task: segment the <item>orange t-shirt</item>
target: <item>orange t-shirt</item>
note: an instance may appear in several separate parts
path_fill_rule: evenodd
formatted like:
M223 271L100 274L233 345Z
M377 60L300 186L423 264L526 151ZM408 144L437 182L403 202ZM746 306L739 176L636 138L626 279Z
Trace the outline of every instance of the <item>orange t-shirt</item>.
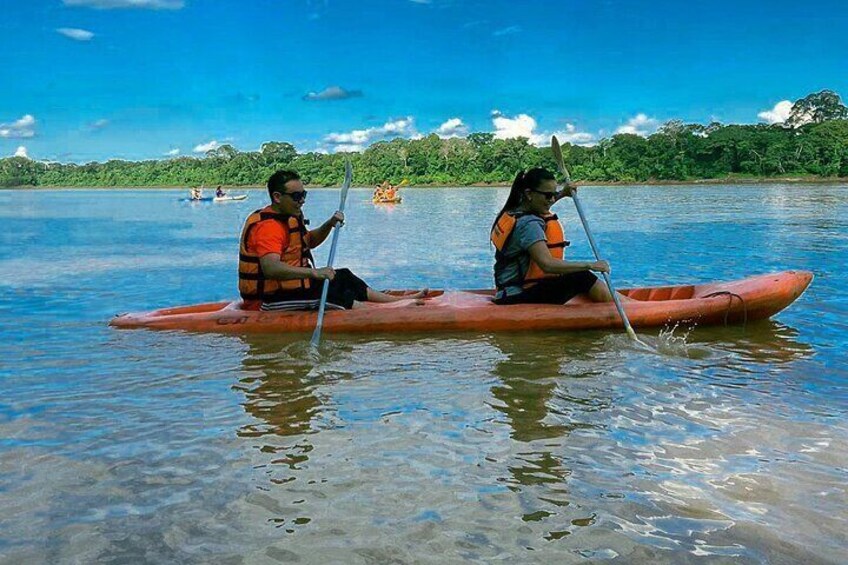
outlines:
M284 249L288 246L289 240L288 230L283 227L280 222L274 219L266 219L255 224L251 230L246 243L248 253L254 253L259 257L272 253L281 255ZM246 300L242 307L249 310L259 310L261 305L261 300ZM262 210L265 212L275 212L270 206Z
M282 251L288 246L289 240L288 230L283 227L280 222L274 219L267 219L256 223L253 227L246 243L247 251L261 257L270 253L282 254ZM275 213L271 206L264 208L263 212Z

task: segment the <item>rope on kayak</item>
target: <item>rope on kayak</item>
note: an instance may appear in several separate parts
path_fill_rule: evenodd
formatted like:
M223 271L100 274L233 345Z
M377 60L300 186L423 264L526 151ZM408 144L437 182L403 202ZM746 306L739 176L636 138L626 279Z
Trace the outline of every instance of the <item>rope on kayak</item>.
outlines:
M704 296L702 298L708 298L725 295L730 298L724 317L724 325L727 326L729 314L732 308L733 300L734 297L739 299L743 308L743 329L747 323L747 306L743 297L738 294L728 291L718 291Z

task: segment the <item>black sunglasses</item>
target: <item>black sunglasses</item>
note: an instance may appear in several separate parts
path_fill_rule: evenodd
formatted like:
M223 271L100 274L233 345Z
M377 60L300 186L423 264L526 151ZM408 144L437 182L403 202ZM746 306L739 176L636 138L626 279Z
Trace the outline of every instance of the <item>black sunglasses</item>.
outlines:
M281 193L289 197L296 202L300 202L304 201L306 197L308 192L305 190L301 191L297 191L293 192Z
M551 201L555 200L556 196L557 196L557 192L543 191L535 189L529 189L531 192L535 192L543 195L547 200Z

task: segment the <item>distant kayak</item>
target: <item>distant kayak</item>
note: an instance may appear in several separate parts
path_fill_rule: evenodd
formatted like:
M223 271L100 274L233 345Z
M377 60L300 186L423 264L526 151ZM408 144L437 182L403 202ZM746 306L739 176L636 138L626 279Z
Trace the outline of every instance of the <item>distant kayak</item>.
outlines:
M240 194L236 195L226 195L219 197L217 196L213 198L214 202L240 201L244 200L248 198L248 194Z
M402 202L402 197L399 195L392 199L378 198L372 198L372 202L375 204L394 204Z
M182 202L218 202L241 201L246 200L249 196L246 194L240 194L236 195L227 195L219 197L215 196L216 197L208 196L210 197L192 198L183 198L179 200Z
M494 332L525 332L559 330L615 329L623 326L613 303L595 303L580 295L565 305L539 304L495 305L492 301L494 290L472 290L468 291L432 291L420 306L408 303L367 304L359 309L326 312L323 330L338 333L397 333L426 332L434 333L475 331ZM645 287L621 290L630 299L623 304L631 323L635 328L658 327L680 323L696 325L718 325L728 323L742 323L769 318L794 302L810 284L813 274L806 271L787 271L778 273L755 276L735 281L688 285ZM317 313L313 311L287 311L269 312L242 310L240 301L201 304L119 315L110 322L111 326L122 328L142 328L224 333L312 333L316 323ZM395 291L394 294L408 294L412 291Z

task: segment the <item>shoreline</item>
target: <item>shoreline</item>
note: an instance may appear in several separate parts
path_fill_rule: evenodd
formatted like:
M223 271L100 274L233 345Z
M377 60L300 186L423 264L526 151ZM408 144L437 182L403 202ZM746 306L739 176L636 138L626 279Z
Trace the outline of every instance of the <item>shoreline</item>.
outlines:
M687 180L610 181L576 181L577 186L605 186L616 187L639 186L688 186L725 184L726 185L765 184L848 184L848 177L728 177L722 178ZM22 186L0 187L0 190L134 190L190 190L190 186L182 185L174 186L78 186L44 185L46 186ZM504 188L512 186L510 182L496 183L478 182L466 185L427 184L405 185L402 189L421 189L446 187L473 188ZM237 186L221 185L226 192L235 192L249 190L267 190L264 185L241 185ZM306 185L308 190L336 189L340 186ZM352 188L372 188L369 186L352 186ZM214 188L204 188L204 192L214 191Z

